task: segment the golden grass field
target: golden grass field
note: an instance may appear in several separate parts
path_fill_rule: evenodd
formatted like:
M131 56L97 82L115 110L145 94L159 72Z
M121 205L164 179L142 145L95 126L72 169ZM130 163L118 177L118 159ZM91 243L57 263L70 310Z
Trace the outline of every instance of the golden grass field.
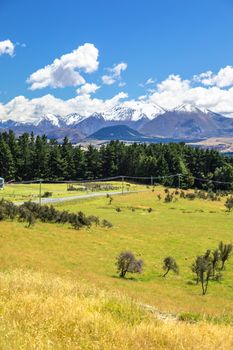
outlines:
M109 229L95 226L77 231L66 225L37 223L31 228L26 228L24 223L5 221L0 223L0 264L1 268L0 281L0 349L173 349L233 349L233 257L227 262L223 280L219 282L211 282L206 296L202 296L200 286L195 285L190 267L197 254L203 254L207 248L215 249L221 239L227 243L232 241L232 230L233 214L226 213L224 205L225 197L219 202L206 201L197 199L191 201L179 198L176 202L167 204L157 198L158 193L164 194L163 187L156 187L154 192L151 191L114 196L111 206L106 197L72 201L56 204L57 209L64 209L76 212L80 210L89 215L96 215L113 223L113 227ZM121 279L117 276L115 268L115 258L121 251L126 249L134 252L137 257L144 260L144 272L140 275L129 275L127 279ZM162 279L162 261L167 254L175 257L180 268L180 275L171 274ZM165 321L158 319L156 313L150 313L144 308L145 303L165 315ZM171 314L178 318L199 321L192 323L170 319ZM121 212L116 212L117 207L121 208ZM147 211L149 207L153 209L151 213Z

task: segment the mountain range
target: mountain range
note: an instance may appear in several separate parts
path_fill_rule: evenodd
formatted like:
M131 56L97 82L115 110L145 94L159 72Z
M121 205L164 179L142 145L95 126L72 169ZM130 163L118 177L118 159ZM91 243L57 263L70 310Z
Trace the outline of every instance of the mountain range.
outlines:
M66 135L74 144L82 140L95 138L97 132L104 128L103 132L97 134L98 138L102 138L108 140L112 138L116 135L131 139L135 137L143 141L147 138L162 138L189 140L192 139L205 139L211 137L233 137L233 119L214 112L207 109L202 109L192 105L186 104L170 110L166 110L159 106L154 104L140 104L133 108L127 107L124 105L119 105L103 113L95 112L89 116L85 117L77 113L62 116L51 114L46 114L34 122L20 122L12 120L0 120L0 131L13 130L18 136L24 132L32 132L36 135L46 134L50 139L55 138L60 142Z

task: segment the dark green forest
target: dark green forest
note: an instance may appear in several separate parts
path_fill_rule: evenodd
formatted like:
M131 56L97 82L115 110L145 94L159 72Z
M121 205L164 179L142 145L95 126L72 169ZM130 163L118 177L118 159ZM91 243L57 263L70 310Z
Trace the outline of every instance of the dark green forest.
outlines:
M95 179L121 175L130 176L147 176L162 177L173 174L179 173L183 175L182 182L182 187L197 187L227 189L231 189L232 184L216 183L211 181L228 182L233 183L233 158L225 156L214 150L205 150L188 146L183 143L157 144L137 144L127 145L118 141L111 141L109 144L102 146L98 149L90 145L87 150L83 150L80 146L75 146L70 143L68 138L64 138L63 143L59 145L56 140L48 140L46 136L36 136L26 133L18 137L16 137L13 131L0 133L0 176L4 177L6 181L14 180L17 181L24 181L40 179L47 181L78 180L85 179ZM165 178L157 179L156 182L169 186L177 186L178 178ZM205 183L196 178L205 179Z

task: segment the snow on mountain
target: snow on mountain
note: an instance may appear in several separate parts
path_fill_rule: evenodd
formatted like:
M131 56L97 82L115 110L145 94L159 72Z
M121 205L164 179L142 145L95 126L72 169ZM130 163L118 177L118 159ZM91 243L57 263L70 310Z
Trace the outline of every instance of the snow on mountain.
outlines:
M124 103L125 106L130 108L134 110L134 116L135 120L140 119L141 115L145 115L148 119L153 119L157 116L165 113L166 111L165 109L158 105L154 103L150 103L141 101L128 101Z
M165 113L165 110L159 106L154 104L145 103L140 101L132 101L130 104L130 102L120 105L118 105L107 111L103 113L103 116L105 120L110 121L137 121L141 119L147 119L145 118L151 119L155 118L158 115Z
M60 117L56 115L48 113L44 115L40 118L33 124L36 126L47 125L51 126L50 125L57 127L60 127L61 125Z
M65 116L64 116L61 118L64 123L69 126L74 125L79 123L87 117L85 117L77 113L71 113L73 114L69 114Z
M201 113L199 112L207 114L210 112L209 110L204 108L200 108L194 105L190 104L185 104L181 105L177 107L170 111L182 112L187 113Z
M110 121L125 121L132 120L133 116L134 110L130 108L122 106L123 105L118 105L103 113L102 114L105 120Z

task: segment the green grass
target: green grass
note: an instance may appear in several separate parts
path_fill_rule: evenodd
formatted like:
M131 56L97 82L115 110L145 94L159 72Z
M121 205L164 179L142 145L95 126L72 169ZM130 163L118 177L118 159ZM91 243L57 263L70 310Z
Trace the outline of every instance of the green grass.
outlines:
M48 192L52 192L52 198L60 198L72 196L76 196L85 194L89 194L95 192L117 192L122 190L122 186L121 182L106 182L102 183L96 183L103 186L109 184L115 187L114 190L103 190L93 191L89 189L85 190L85 184L74 185L84 189L80 191L67 191L68 185L64 183L56 184L50 184L42 183L41 188L41 193ZM16 202L19 201L38 200L39 196L40 187L39 183L35 184L7 184L4 189L0 191L0 199L2 198ZM131 191L135 191L142 188L146 189L146 186L140 186L124 182L124 192ZM93 184L88 182L87 186L91 186Z
M27 229L24 224L16 222L0 222L0 262L1 270L9 270L19 267L54 273L61 276L68 276L77 281L82 280L109 291L119 291L140 302L152 305L161 311L179 314L184 313L196 314L200 317L215 321L233 323L233 258L227 263L223 281L219 283L215 282L210 284L208 293L204 298L201 294L200 286L195 286L190 266L197 254L202 254L208 248L212 249L216 248L220 240L227 242L232 241L232 230L233 214L226 213L224 206L224 199L220 202L213 202L201 200L192 201L181 199L174 203L166 204L162 201L158 201L157 196L159 192L163 193L162 188L156 188L156 192L146 192L115 196L111 205L106 197L61 203L56 205L57 209L65 209L74 212L81 210L90 215L97 215L102 219L107 219L113 224L113 228L109 229L94 226L89 229L73 230L68 225L44 224L38 222L33 228ZM138 276L130 275L128 279L119 279L115 270L115 257L123 250L132 250L138 258L142 258L145 263L143 274ZM171 254L177 261L180 267L180 276L171 274L166 278L161 278L163 257ZM150 207L154 210L150 213L146 210ZM121 207L121 212L116 212L117 207Z

